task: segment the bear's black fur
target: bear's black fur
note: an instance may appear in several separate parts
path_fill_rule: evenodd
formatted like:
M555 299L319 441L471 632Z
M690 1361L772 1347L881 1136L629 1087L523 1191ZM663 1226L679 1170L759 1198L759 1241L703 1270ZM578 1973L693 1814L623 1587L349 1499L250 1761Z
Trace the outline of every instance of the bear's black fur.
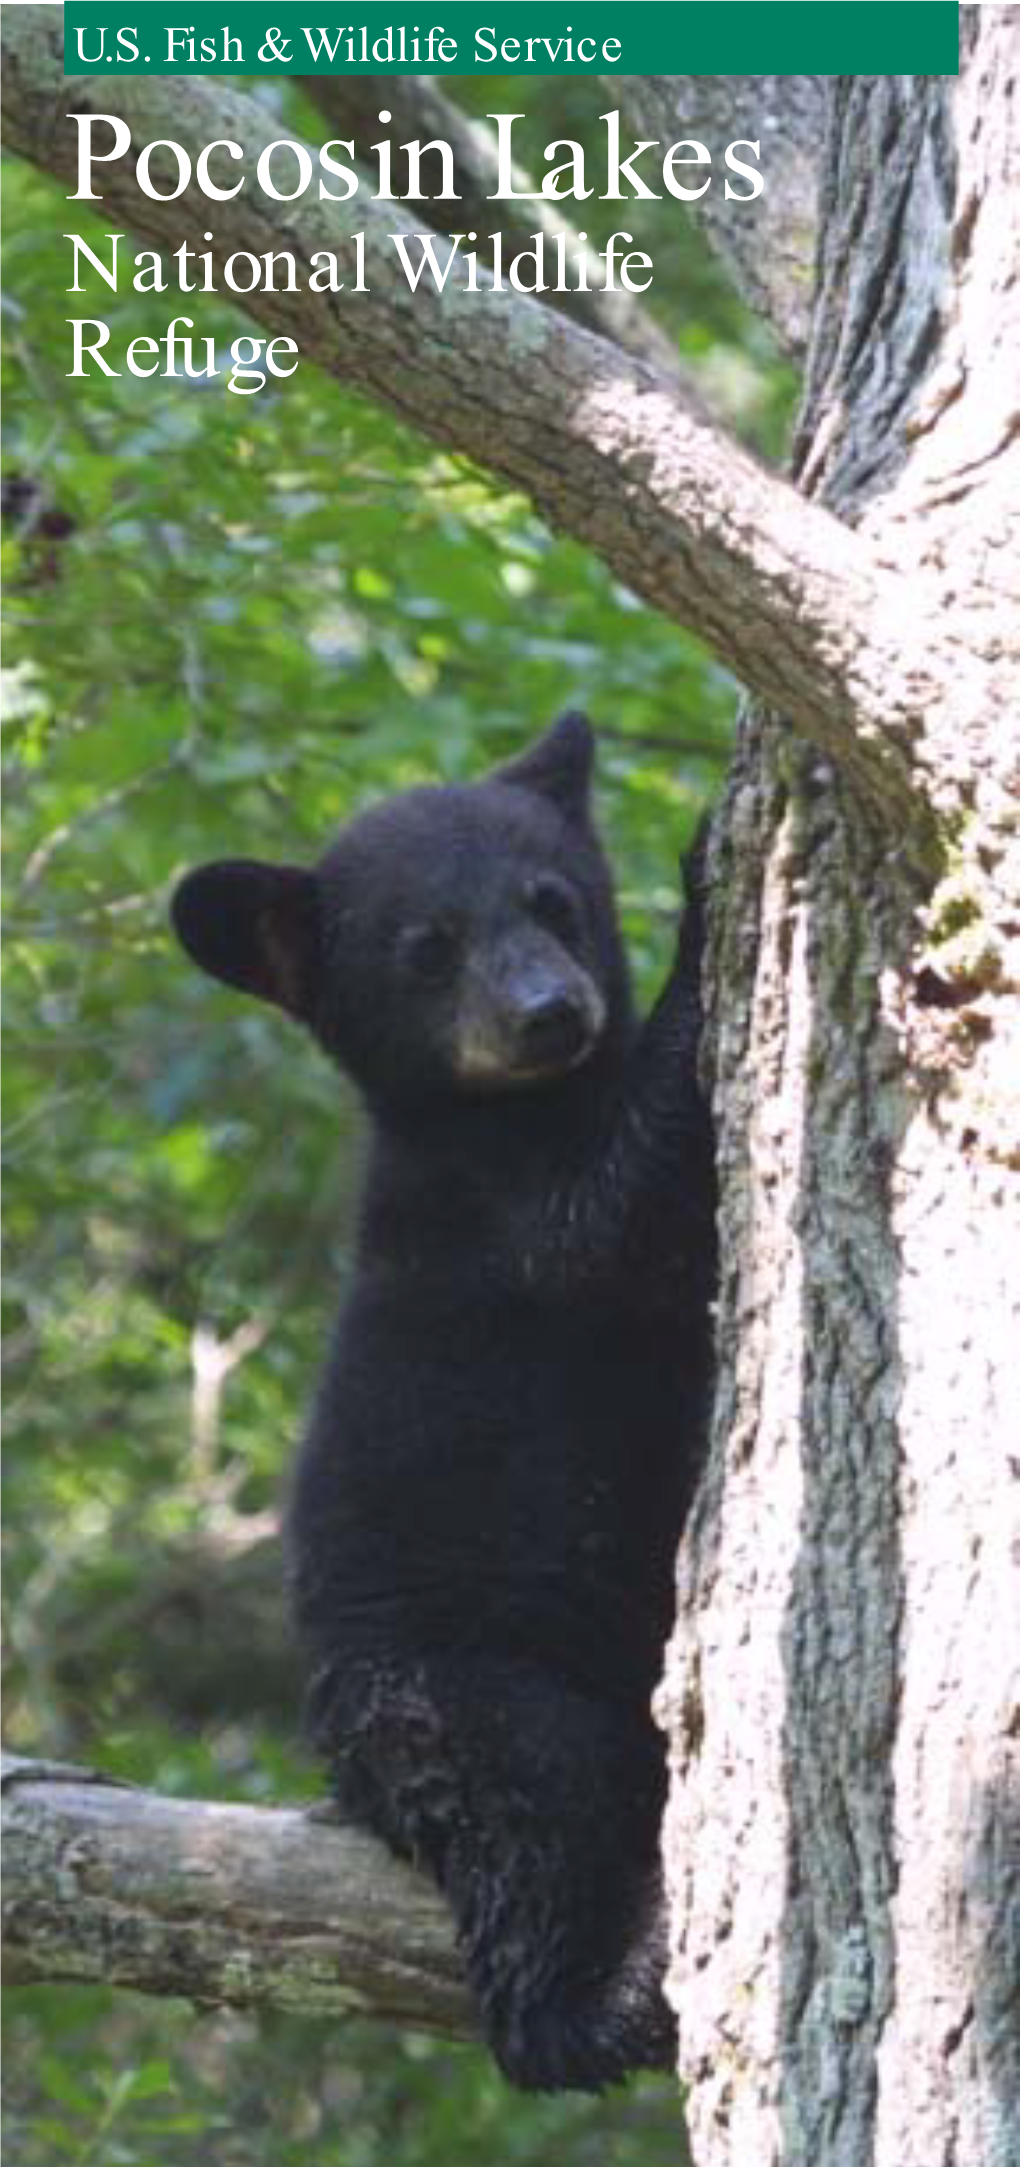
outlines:
M233 860L198 869L177 890L173 921L186 950L209 972L287 1008L358 1083L373 1125L354 1273L300 1460L289 1523L296 1614L311 1657L314 1719L342 1812L430 1871L451 1901L484 2031L506 2076L525 2087L596 2089L631 2069L669 2063L674 2031L664 1998L658 1835L666 1772L649 1705L671 1619L674 1553L697 1470L708 1376L713 1255L713 1150L695 1072L701 911L697 888L685 914L676 965L648 1022L635 1025L609 874L590 819L591 733L583 717L567 715L521 759L471 786L413 790L355 819L311 871Z

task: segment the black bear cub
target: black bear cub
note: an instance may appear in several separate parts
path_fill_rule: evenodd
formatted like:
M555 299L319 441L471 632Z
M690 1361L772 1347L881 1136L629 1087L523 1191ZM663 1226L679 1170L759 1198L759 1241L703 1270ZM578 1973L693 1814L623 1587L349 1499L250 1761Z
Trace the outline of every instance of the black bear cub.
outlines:
M414 789L354 819L311 870L229 859L193 871L174 897L173 922L186 951L207 971L290 1012L358 1085L372 1123L354 1273L300 1457L288 1528L294 1603L311 1664L313 1719L342 1813L430 1872L450 1900L484 2034L506 2076L523 2087L596 2089L633 2069L670 2063L674 2028L661 1988L664 1954L658 1846L666 1767L649 1706L671 1617L675 1545L697 1472L709 1368L713 1238L712 1141L695 1074L701 910L696 884L670 979L647 1023L636 1025L609 873L589 813L592 737L584 717L568 713L525 755L470 786Z

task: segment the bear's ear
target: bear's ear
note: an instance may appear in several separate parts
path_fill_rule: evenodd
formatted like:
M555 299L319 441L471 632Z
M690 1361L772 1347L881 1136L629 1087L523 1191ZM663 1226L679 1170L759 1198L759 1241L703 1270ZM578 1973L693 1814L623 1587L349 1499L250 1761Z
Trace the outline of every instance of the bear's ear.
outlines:
M594 737L588 718L579 711L566 711L541 738L521 756L497 771L498 779L535 792L552 800L566 814L582 820L587 815L594 758Z
M222 860L198 868L186 876L172 897L172 925L187 954L206 972L246 992L274 1003L299 1020L310 1021L318 982L321 934L318 892L315 874L303 869L248 860Z

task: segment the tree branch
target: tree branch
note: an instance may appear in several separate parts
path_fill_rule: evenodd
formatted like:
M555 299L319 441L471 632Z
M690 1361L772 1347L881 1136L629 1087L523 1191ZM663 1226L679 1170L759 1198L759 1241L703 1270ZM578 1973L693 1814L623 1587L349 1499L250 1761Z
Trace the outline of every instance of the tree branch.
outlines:
M3 1758L4 1977L16 1983L72 1979L239 2007L266 2006L337 2018L363 2012L453 2036L470 2037L473 2029L448 1911L436 1891L358 1830L318 1821L301 1811L169 1799L66 1766Z
M691 136L711 146L740 139L760 141L765 190L751 207L739 205L714 186L690 210L749 306L769 323L782 348L796 360L806 352L811 321L818 192L826 123L826 90L823 77L793 76L643 76L603 79L621 104L635 133L669 141Z
M428 215L437 228L448 233L475 230L481 240L500 230L509 253L530 245L537 230L552 238L562 235L571 259L582 256L590 291L549 292L542 301L585 324L683 387L693 405L702 400L671 339L632 293L607 289L604 259L583 241L555 201L540 198L523 212L506 203L492 201L498 178L498 154L493 130L460 110L428 76L317 75L300 79L300 86L329 124L343 130L357 160L363 164L381 128L377 113L388 109L392 117L383 132L399 139L448 142L452 152L456 202L428 201ZM422 158L423 189L438 188L441 178L439 158ZM534 187L530 177L515 164L513 186L518 193ZM405 161L396 158L393 165L398 189Z
M630 590L707 639L734 674L838 761L900 838L918 818L925 716L954 676L920 578L880 573L864 540L760 467L721 431L702 424L672 387L611 345L524 297L423 283L413 292L399 266L391 236L421 230L393 205L276 201L250 189L217 209L212 257L219 268L236 247L259 253L287 248L303 265L318 248L338 251L350 266L352 233L365 233L367 293L257 292L245 301L250 314L273 331L296 334L304 352L440 441L468 454L529 493L551 524L592 546ZM5 25L2 95L8 145L67 179L76 173L75 142L64 118L68 109L105 111L112 86L99 78L64 79L58 11L25 7ZM250 169L276 131L258 102L202 80L152 77L123 79L115 101L137 144L172 137L196 157L209 141L226 136L244 141ZM194 185L171 202L140 194L130 158L104 168L106 214L132 224L156 246L204 245L211 205Z

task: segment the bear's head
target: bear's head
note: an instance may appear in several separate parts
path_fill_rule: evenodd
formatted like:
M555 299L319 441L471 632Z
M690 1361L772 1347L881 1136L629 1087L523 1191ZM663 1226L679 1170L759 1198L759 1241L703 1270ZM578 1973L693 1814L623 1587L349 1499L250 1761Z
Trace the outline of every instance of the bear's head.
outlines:
M210 974L282 1008L305 1025L371 1099L411 1099L440 1090L487 1094L557 1083L620 1042L629 1025L629 992L610 875L590 815L593 736L584 716L568 712L521 757L471 785L415 789L387 801L349 822L313 869L241 859L216 861L185 876L172 901L173 927L191 958Z

